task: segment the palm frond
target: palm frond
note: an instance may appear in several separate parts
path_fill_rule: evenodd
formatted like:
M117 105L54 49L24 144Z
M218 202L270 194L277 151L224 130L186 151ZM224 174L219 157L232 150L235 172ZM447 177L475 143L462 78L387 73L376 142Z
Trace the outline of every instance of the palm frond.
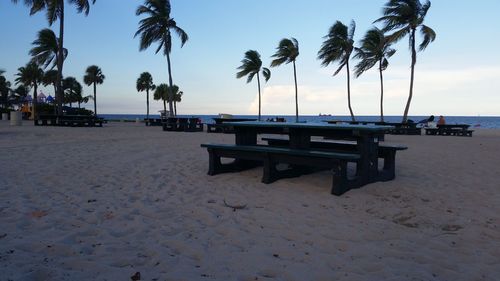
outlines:
M423 51L429 44L435 40L436 36L436 35L435 31L431 28L425 25L422 25L420 29L420 31L423 37L423 40L419 46L419 51Z
M271 76L271 71L267 68L264 67L262 70L263 77L264 77L266 82L269 81L269 80Z

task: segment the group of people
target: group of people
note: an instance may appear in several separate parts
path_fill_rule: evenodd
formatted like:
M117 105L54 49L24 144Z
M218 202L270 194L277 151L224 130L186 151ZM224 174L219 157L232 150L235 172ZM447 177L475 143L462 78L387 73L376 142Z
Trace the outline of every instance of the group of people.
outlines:
M422 124L426 124L429 127L435 126L436 124L439 125L445 125L446 123L445 118L441 115L440 114L439 118L437 122L434 121L435 118L434 115L431 115L429 118L422 120L418 123Z

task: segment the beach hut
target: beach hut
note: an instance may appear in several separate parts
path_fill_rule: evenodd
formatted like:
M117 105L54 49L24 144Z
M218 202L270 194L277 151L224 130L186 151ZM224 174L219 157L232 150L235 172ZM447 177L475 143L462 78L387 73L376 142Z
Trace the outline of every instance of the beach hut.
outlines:
M45 103L46 101L46 97L43 93L43 92L40 91L40 92L37 97L38 104L39 103Z

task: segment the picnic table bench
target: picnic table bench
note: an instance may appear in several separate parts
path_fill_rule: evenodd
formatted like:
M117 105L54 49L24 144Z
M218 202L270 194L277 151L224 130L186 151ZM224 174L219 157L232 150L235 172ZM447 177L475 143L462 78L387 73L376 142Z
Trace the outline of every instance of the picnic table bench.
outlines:
M430 135L455 136L468 136L472 137L473 130L469 130L470 125L466 124L439 124L438 123L437 128L426 128L426 135Z
M262 182L268 184L282 178L293 177L300 175L300 173L295 173L291 170L279 171L275 166L280 163L302 165L307 161L306 165L331 169L333 177L331 193L335 195L340 195L352 188L360 187L359 181L353 180L349 180L347 176L347 161L357 161L361 158L359 154L353 153L332 152L316 150L303 150L279 147L254 145L250 146L242 145L220 144L202 144L201 146L207 148L209 155L209 175L215 175L222 172L239 171L254 167L263 163L263 171ZM226 164L221 163L221 157L235 158L237 160L232 163Z
M409 149L405 146L385 144L378 144L378 158L383 158L383 166L379 180L384 181L391 180L395 178L395 166L396 152ZM357 151L357 144L353 142L329 140L327 141L311 141L310 146L314 149L330 151L335 152L350 152L352 153ZM261 139L267 142L269 146L280 147L289 147L289 140L281 138L271 138L265 137Z

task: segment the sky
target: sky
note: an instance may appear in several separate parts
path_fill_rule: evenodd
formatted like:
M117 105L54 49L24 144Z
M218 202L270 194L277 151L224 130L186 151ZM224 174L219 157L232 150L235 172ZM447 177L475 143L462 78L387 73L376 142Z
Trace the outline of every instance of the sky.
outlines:
M345 69L333 77L336 66L322 67L317 55L329 27L339 20L348 25L352 19L356 22L355 40L357 45L366 32L381 15L381 9L387 0L212 0L171 0L172 9L171 16L189 35L189 41L181 48L179 37L173 37L173 46L171 55L173 80L185 94L177 107L179 114L212 114L225 113L249 115L258 113L257 81L246 84L246 79L236 79L236 73L247 50L257 50L261 55L263 66L269 66L280 39L294 37L299 41L300 54L296 61L299 97L299 114L304 115L330 114L335 115L348 115ZM434 0L424 23L436 30L437 38L424 52L418 53L415 77L414 94L409 115L486 116L500 116L500 29L498 23L499 0ZM78 14L74 6L66 5L64 44L69 53L64 65L64 77L73 76L82 83L85 70L90 65L99 65L106 77L104 83L97 88L97 111L102 114L146 114L145 92L138 93L134 85L141 72L151 72L155 84L168 83L166 56L155 54L156 44L144 51L139 51L139 38L134 38L141 17L134 15L142 0L98 0L91 6L89 15ZM0 0L0 67L9 81L13 82L18 68L25 65L30 59L28 52L39 30L49 27L43 11L30 17L29 9L21 2L14 4L9 0ZM389 61L389 67L384 73L385 100L383 112L387 115L402 115L408 98L411 61L407 37L393 46L398 51ZM271 68L271 79L262 85L262 115L295 115L295 96L292 64ZM373 68L351 82L352 109L356 115L379 115L380 83L377 69ZM159 101L151 101L151 112L157 112L164 105ZM84 95L94 94L91 87L84 86ZM44 93L53 95L52 88L41 88ZM58 34L58 23L50 27ZM90 103L84 106L92 110L94 104ZM353 58L351 65L357 64Z

